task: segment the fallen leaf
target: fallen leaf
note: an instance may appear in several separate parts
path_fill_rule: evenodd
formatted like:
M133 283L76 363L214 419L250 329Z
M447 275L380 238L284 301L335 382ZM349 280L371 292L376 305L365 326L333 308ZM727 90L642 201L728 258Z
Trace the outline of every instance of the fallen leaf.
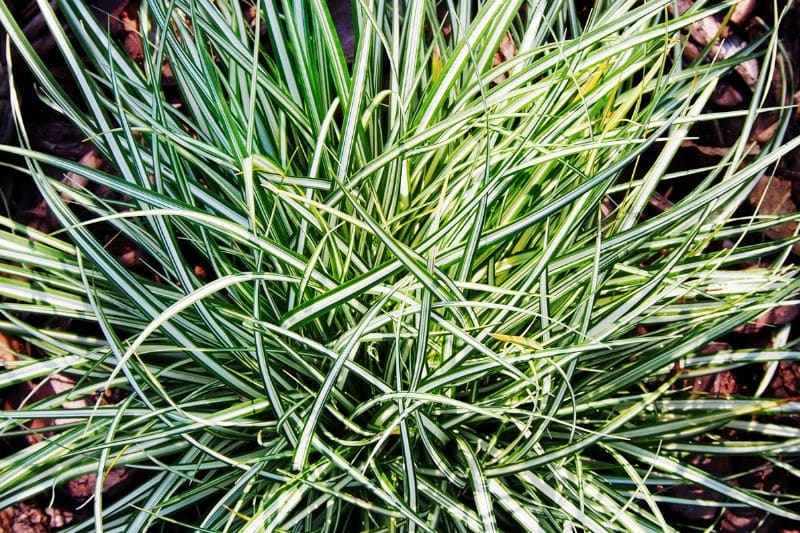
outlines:
M760 315L753 321L733 329L737 333L752 334L760 331L766 327L772 327L784 325L790 322L800 314L800 310L797 305L782 305L774 308Z
M103 160L98 152L91 147L87 152L85 152L78 162L87 167L97 169L101 167L103 163ZM84 188L88 185L89 180L83 176L73 172L67 172L61 181L73 188L80 189ZM67 201L74 199L67 193L62 193L62 197Z
M48 507L44 510L50 520L50 528L60 528L69 525L74 519L74 514L68 510L60 508Z
M39 507L34 504L23 503L14 506L5 508L0 511L0 531L15 533L46 533L50 531L50 519Z
M725 157L730 151L732 147L720 147L700 145L690 140L685 140L682 144L683 147L692 148L705 155L717 157ZM756 155L760 153L760 149L758 145L753 142L748 148L745 155Z
M764 175L749 196L749 202L756 209L758 214L765 215L784 215L796 213L797 208L792 199L792 183L777 176L768 176ZM796 235L797 222L786 222L766 229L763 233L770 238L777 240L790 238ZM800 243L795 243L792 248L795 253L800 254Z
M791 361L780 361L770 384L772 390L775 397L780 398L790 398L800 395L800 366L797 362Z
M124 41L124 48L128 55L132 60L137 61L143 58L143 53L141 39L139 32L138 20L134 18L129 17L127 11L122 11L121 18L126 35Z
M12 348L11 341L2 333L0 333L0 363L4 363L13 362L17 360L15 352Z
M493 56L492 67L496 67L513 58L516 54L517 50L510 33L506 33L503 40L500 45L497 53ZM494 79L493 82L498 84L505 80L508 76L507 71Z
M731 58L739 53L747 47L747 43L739 36L731 32L727 26L723 27L718 19L713 16L708 16L692 24L689 33L691 38L702 48L710 45L710 56L718 60ZM755 59L749 59L737 64L734 69L750 89L754 89L757 83L760 71L759 62ZM682 14L694 4L691 0L677 0L677 13ZM684 54L689 54L689 60L697 57L698 47L688 47L684 48ZM741 14L737 15L737 20L747 12L743 6ZM675 11L670 3L668 8L671 12Z
M740 0L734 7L733 12L730 18L730 21L739 26L743 25L749 18L755 8L757 3L756 0Z
M739 91L729 84L722 81L719 84L712 95L711 101L718 106L731 108L739 106L744 102L744 98Z
M79 477L69 481L66 486L67 493L74 499L80 501L84 500L93 496L97 481L97 477L95 473L91 473ZM112 468L107 474L103 480L103 485L102 489L103 493L113 493L122 488L131 481L131 472L123 468Z
M762 144L767 142L773 138L780 122L774 121L768 125L763 127L757 124L757 128L754 134L752 139L758 143Z

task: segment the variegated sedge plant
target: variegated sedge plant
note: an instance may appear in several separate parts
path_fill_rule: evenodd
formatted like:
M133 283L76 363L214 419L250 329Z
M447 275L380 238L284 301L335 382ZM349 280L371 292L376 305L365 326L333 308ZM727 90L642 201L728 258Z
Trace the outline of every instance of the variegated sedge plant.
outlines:
M796 405L764 395L778 360L798 358L787 327L776 332L774 349L702 353L705 345L794 296L799 287L788 241L767 241L759 232L797 217L742 216L739 207L757 182L800 142L786 137L793 88L773 89L773 79L791 80L773 27L737 57L682 59L687 27L711 15L725 16L732 2L698 3L677 17L669 0L597 2L585 13L571 0L487 0L480 2L372 0L353 2L356 50L348 63L325 2L255 0L255 11L235 0L143 0L138 15L144 60L133 63L81 0L38 1L39 7L82 97L69 96L28 42L3 2L0 14L13 49L12 96L22 148L7 146L2 151L24 157L25 169L63 229L47 235L3 217L0 235L0 330L37 348L0 373L3 388L67 375L76 386L2 414L3 436L25 435L32 419L56 420L40 442L0 458L0 508L49 494L74 477L125 467L137 481L112 498L97 480L91 506L68 530L140 531L176 524L202 531L465 531L527 530L664 531L679 527L662 504L697 504L665 489L689 483L718 496L706 506L747 507L794 520L800 516L782 503L796 497L748 489L692 466L693 457L752 456L790 469L800 432L772 416L796 411ZM30 149L17 95L32 89L13 83L22 62L33 73L41 99L76 126L108 165L102 171ZM743 131L717 166L677 170L671 165L691 131L723 116L741 118ZM751 397L688 396L681 380L747 365L763 365L765 381ZM724 113L707 112L709 99L722 77L744 58L756 58L762 68L748 108ZM124 267L92 229L110 227L137 245L145 265L136 272ZM770 94L778 94L776 134L754 154L748 140ZM653 193L677 179L695 184L664 212L647 211ZM120 401L67 408L64 403L114 389ZM45 166L84 176L90 185L81 188L46 174ZM40 326L52 315L81 327L51 330ZM180 99L170 99L163 83L168 64ZM504 39L516 54L499 63L494 56ZM731 429L747 437L726 440Z

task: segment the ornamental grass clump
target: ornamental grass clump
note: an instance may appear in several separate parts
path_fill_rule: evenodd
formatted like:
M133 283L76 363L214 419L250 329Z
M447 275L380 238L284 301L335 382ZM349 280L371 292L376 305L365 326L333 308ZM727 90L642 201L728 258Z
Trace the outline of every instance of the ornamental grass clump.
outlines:
M237 1L143 0L138 15L143 58L133 62L82 1L61 0L55 12L45 0L39 6L78 91L66 91L28 42L3 3L0 17L10 36L12 96L22 148L2 148L25 159L26 171L62 228L51 235L0 218L0 330L36 348L1 371L2 387L66 376L76 385L2 414L3 436L24 435L34 420L52 421L42 439L0 459L0 508L57 492L66 481L95 473L92 508L69 528L138 531L173 523L199 530L390 531L603 530L663 531L675 526L663 504L697 504L669 488L689 484L715 496L702 505L753 509L789 519L800 518L778 494L744 488L693 466L693 458L746 455L776 462L797 451L798 429L772 416L796 411L795 404L767 397L688 395L682 380L755 363L768 367L799 355L786 348L702 353L705 345L794 296L800 286L789 254L794 240L766 241L762 231L797 218L756 216L740 208L753 188L800 140L784 138L791 112L792 79L773 29L736 57L721 57L708 45L695 60L681 59L691 24L728 11L732 3L696 4L678 15L671 0L599 2L585 10L570 1L354 1L355 56L348 62L325 2L256 1L254 10ZM16 78L23 65L34 74L40 98L77 127L107 165L100 170L30 149ZM717 166L673 166L691 132L723 116L741 118L742 132ZM761 65L748 109L713 114L706 109L714 88L745 58ZM776 134L756 151L748 141L769 94L778 94ZM109 229L132 242L142 259L137 269L125 267L101 236ZM102 480L112 469L124 469L135 481L113 495L104 494ZM653 194L678 181L685 189L667 210L651 208ZM69 320L67 328L47 328L50 316ZM59 179L68 171L89 181Z

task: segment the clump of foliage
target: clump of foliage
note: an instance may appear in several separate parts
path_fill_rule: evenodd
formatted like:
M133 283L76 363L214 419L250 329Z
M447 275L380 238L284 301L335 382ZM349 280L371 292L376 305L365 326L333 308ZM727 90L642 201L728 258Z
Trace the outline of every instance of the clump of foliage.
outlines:
M143 0L139 14L144 60L133 63L82 2L65 0L39 6L82 97L70 97L33 50L3 4L0 18L47 103L77 126L110 167L102 171L25 148L4 147L5 152L24 156L28 172L64 230L51 236L0 218L0 330L35 344L40 354L9 365L0 375L3 387L60 374L74 378L76 387L3 414L2 434L20 435L32 419L58 420L42 441L0 459L0 508L45 493L78 476L126 467L138 481L111 499L96 482L93 518L72 528L140 531L169 521L204 530L561 530L571 524L591 530L670 530L661 503L682 500L662 488L691 483L718 493L720 506L745 506L794 519L779 495L740 488L690 465L694 456L756 455L771 459L797 448L798 430L763 417L792 410L791 403L759 397L687 397L679 380L744 365L798 356L785 350L702 353L704 345L796 294L796 268L785 266L792 241L763 241L759 232L792 217L735 217L754 184L800 141L783 139L790 113L779 106L777 135L754 155L747 143L776 69L784 68L774 31L744 52L758 57L763 69L748 110L729 113L743 117L742 135L717 167L672 171L672 162L693 126L719 118L704 111L717 82L742 58L681 60L687 26L712 14L724 15L730 4L697 5L677 16L670 0L599 2L582 17L571 0L454 2L354 1L356 55L348 64L324 2L255 1L255 19L239 1ZM111 226L141 249L144 267L135 272L120 264L94 229ZM649 200L660 185L689 177L695 185L666 212L648 212ZM114 404L63 405L107 389L123 393ZM86 188L47 176L46 166L84 176ZM52 316L69 318L75 330L37 328ZM516 53L499 62L494 57L504 40ZM729 429L747 430L745 441L726 442ZM177 89L163 85L167 64Z

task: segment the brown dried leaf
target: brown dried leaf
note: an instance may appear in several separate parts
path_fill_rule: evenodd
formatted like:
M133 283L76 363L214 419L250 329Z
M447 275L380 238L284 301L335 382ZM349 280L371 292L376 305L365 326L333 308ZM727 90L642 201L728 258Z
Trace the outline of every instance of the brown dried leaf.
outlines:
M132 60L137 61L143 58L143 53L142 48L141 37L139 33L138 19L129 17L127 11L122 11L121 18L126 35L124 41L124 47L128 55Z
M690 140L686 140L682 142L682 147L692 148L705 155L717 157L723 157L727 155L731 148L729 147L717 147L700 145ZM756 155L760 153L760 149L757 144L753 144L748 147L746 154L749 155Z
M165 82L174 83L174 74L168 62L165 60L162 66L162 75L164 79L165 77Z
M662 212L664 212L672 208L673 204L671 200L669 200L668 195L663 195L657 192L654 192L649 201L650 205Z
M123 24L123 27L126 32L138 32L139 28L138 23L138 19L130 17L127 11L122 11L121 16L121 20Z
M729 350L733 347L730 343L722 341L710 341L702 350L702 354L714 354L723 351Z
M757 128L752 138L755 141L761 144L765 143L769 141L773 138L780 122L774 121L767 125L768 126L763 126L757 123Z
M735 6L732 14L730 18L731 22L740 26L746 22L755 8L757 3L756 0L740 0Z
M720 529L720 533L749 533L758 530L758 525L763 519L763 514L751 509L739 509L733 510L729 509L725 512Z
M752 334L760 331L766 327L773 327L787 324L797 317L800 312L797 305L783 305L770 310L757 317L754 321L738 327L733 330L737 333Z
M0 510L0 530L11 533L46 533L50 531L50 522L49 518L38 506L31 504L24 503Z
M92 168L97 169L101 167L103 163L103 160L98 152L91 147L87 152L85 152L78 162L83 165ZM74 188L83 188L87 186L90 181L86 178L73 172L67 172L62 180L66 184ZM62 192L62 198L68 201L71 199L68 194Z
M93 495L97 481L97 477L95 473L91 473L79 477L69 481L66 486L66 490L73 499L78 500L85 500ZM124 487L131 479L131 473L128 469L122 468L113 468L108 472L103 481L103 485L102 489L103 493L112 493Z
M800 393L800 366L797 362L791 361L780 361L777 369L770 384L772 390L775 397L780 398L797 397Z
M517 50L510 33L506 33L503 40L500 45L498 51L493 58L492 67L496 67L513 58L516 54ZM494 83L499 84L508 77L508 73L504 73L493 79Z
M72 523L74 519L74 514L68 510L60 508L49 507L44 510L50 520L50 528L59 528L64 527Z
M758 82L760 71L759 62L755 59L749 59L738 64L733 68L736 72L748 86L751 90L755 88ZM744 43L740 48L736 48L729 56L731 56L739 52L745 48Z
M763 176L750 195L749 200L751 205L757 209L757 213L763 215L785 215L797 212L797 208L792 199L792 183L777 176ZM770 228L763 233L772 239L784 239L793 237L797 229L797 222L786 222ZM793 252L800 254L800 243L793 244Z
M715 105L723 107L728 107L730 108L739 106L744 102L744 98L740 92L730 84L723 82L721 82L714 91L712 97L712 101Z
M678 0L673 3L667 4L667 8L670 12L674 14L673 4L677 6L677 14L681 15L693 5L693 0Z
M38 383L30 381L23 382L4 390L3 410L14 410L19 409L26 405L67 392L75 386L75 381L67 376L56 372ZM41 441L47 433L46 428L53 426L77 422L80 420L64 418L65 419L33 419L26 426L31 430L37 431L26 435L26 440L30 445ZM8 350L9 345L13 346L4 335L0 334L0 357L5 358L0 360L13 361L18 359L7 359L15 356L13 351ZM65 409L84 408L91 404L88 398L83 397L78 399L63 401L60 406Z
M119 262L128 268L135 268L139 263L142 254L140 250L135 248L133 249L129 249L125 251L119 255Z
M692 393L706 393L715 396L727 396L735 393L738 389L735 377L730 371L722 371L715 374L711 374L697 377L691 382Z
M140 61L143 57L141 38L138 33L128 33L124 40L124 48L129 57L135 61Z
M17 361L18 359L12 347L11 341L2 333L0 333L0 363L5 363Z
M690 29L690 37L702 48L710 44L710 55L718 59L729 59L746 48L747 43L737 35L732 33L728 27L722 27L719 20L712 16L694 23ZM758 60L750 59L736 65L734 69L752 90L757 83L760 70ZM677 0L678 14L684 13L694 3L690 0ZM744 5L741 12L736 15L738 20L746 14L750 16ZM686 55L695 52L688 47L683 51ZM673 12L671 5L667 8Z
M737 385L736 380L732 372L728 371L722 371L714 375L714 380L710 392L715 395L720 395L725 396L735 394L738 388Z
M499 49L499 53L502 57L503 61L507 61L511 59L515 56L517 51L510 33L506 33L503 40L500 45Z

